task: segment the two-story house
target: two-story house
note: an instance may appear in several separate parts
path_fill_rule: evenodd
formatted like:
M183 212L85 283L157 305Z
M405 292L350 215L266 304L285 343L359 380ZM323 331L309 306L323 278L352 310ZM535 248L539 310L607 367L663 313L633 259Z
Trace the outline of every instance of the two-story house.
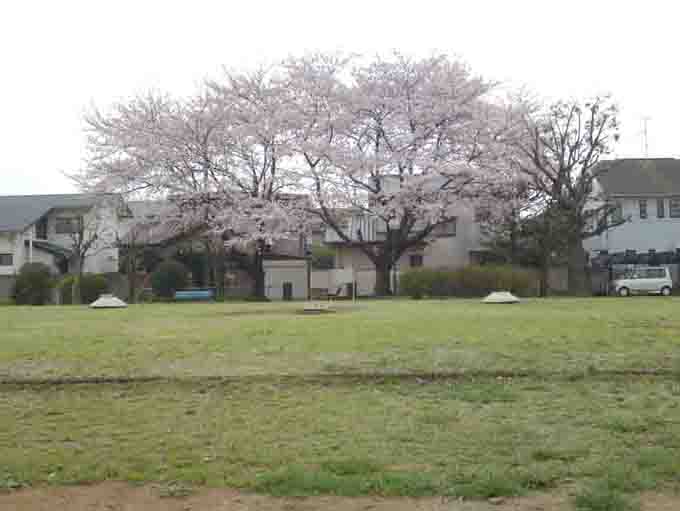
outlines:
M454 213L454 217L449 223L438 226L427 240L412 248L402 255L392 271L395 285L401 271L419 267L444 268L459 268L472 263L478 263L486 251L483 243L484 237L477 215L477 208L473 204L461 202ZM383 242L387 235L387 227L384 221L360 211L346 210L342 216L343 220L341 227L349 242L341 237L332 228L326 228L325 232L324 243L334 249L336 274L328 289L334 288L341 284L345 285L352 281L356 283L358 295L369 295L373 293L375 282L375 266L361 249L360 245ZM395 189L401 185L397 179L384 179L383 190Z
M461 204L454 219L450 222L435 229L430 240L406 252L398 261L398 269L405 269L419 267L444 267L455 268L478 262L479 253L484 252L483 237L479 224L476 220L475 209L470 206ZM358 246L360 232L363 243L380 242L385 240L387 229L383 222L360 213L354 214L348 212L342 227L349 239L349 243L339 237L334 230L326 228L324 243L335 249L335 265L339 268L354 268L360 270L373 269L372 263Z
M10 295L14 277L25 263L40 262L48 265L57 276L73 270L73 249L81 234L84 241L96 234L96 240L91 245L84 262L84 272L108 273L118 271L118 249L115 242L119 233L122 218L129 214L121 196L112 194L65 194L63 195L0 196L0 299Z
M593 257L603 253L612 254L637 254L676 255L680 247L680 160L670 158L620 159L601 163L605 169L598 178L596 184L599 192L609 201L614 202L617 206L616 216L626 221L598 236L585 240L584 247Z

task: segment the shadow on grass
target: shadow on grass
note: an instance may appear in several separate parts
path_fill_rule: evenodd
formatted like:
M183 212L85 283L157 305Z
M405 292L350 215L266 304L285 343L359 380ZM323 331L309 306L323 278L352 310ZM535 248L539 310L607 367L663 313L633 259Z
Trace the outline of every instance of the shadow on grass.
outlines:
M528 491L546 490L556 486L557 479L554 475L537 471L521 471L509 472L500 470L489 470L482 473L453 479L433 473L385 470L372 462L360 461L325 462L318 468L295 466L263 474L258 479L254 491L277 496L306 496L327 494L350 497L371 494L392 497L420 497L441 495L471 499L486 499L494 497L508 497L525 495Z
M430 476L420 473L398 472L378 472L376 467L370 463L360 462L343 462L341 463L327 463L316 469L312 469L300 466L293 466L279 471L267 473L259 477L253 490L275 496L306 496L327 494L352 497L368 494L375 494L387 496L429 496L437 494L438 484Z
M598 481L588 488L584 489L574 498L573 502L574 506L577 511L640 511L640 502L617 489L610 486L607 481Z
M224 376L184 376L176 377L154 376L101 376L34 378L0 377L0 385L56 385L158 383L252 383L299 384L318 383L331 385L378 384L413 382L422 384L448 382L467 382L476 384L486 380L500 380L489 384L493 387L465 392L461 396L461 400L473 402L493 402L513 401L516 397L506 389L498 391L503 384L502 380L534 379L565 382L609 380L616 378L629 380L633 378L680 378L674 370L653 369L651 370L600 370L590 373L573 373L564 371L502 370L439 371L432 372L418 371L391 371L387 372L373 371L360 372L354 371L323 372L314 374L275 374Z

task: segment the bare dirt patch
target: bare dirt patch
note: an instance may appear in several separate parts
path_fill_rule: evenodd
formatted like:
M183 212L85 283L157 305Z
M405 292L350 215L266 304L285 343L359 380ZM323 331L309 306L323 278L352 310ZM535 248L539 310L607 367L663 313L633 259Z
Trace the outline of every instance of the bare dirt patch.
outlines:
M410 510L427 511L529 511L565 509L563 499L556 497L542 496L523 499L509 499L497 504L486 502L466 502L437 498L426 498L422 499L365 497L357 498L331 497L279 498L243 493L228 489L198 489L189 496L181 498L162 497L163 489L155 485L135 486L118 482L107 482L99 484L84 486L31 488L0 495L0 509L16 511L51 511L55 509L74 511L289 511L309 511L322 509L333 511L402 511Z
M51 511L55 509L70 511L252 511L312 511L322 509L332 511L535 511L562 511L573 510L569 497L563 494L543 494L519 498L495 499L485 502L456 500L441 498L391 498L369 497L352 498L327 496L321 497L279 498L244 493L228 489L200 489L188 496L180 498L164 497L162 488L156 485L135 486L118 482L107 482L94 485L63 487L43 487L26 489L10 493L0 493L0 509L10 511ZM646 493L641 498L643 511L668 511L680 509L680 496Z
M327 496L317 497L281 498L243 493L235 490L200 488L187 497L177 498L163 496L163 488L157 485L136 486L120 482L107 482L92 485L61 487L36 487L8 493L0 493L0 509L10 511L51 511L55 509L70 511L302 511L310 511L322 509L332 511L535 511L561 511L574 510L566 494L541 494L528 497L500 499L482 502L439 498L391 498L369 497L351 498ZM680 509L680 496L676 496L647 493L641 497L643 511L668 511Z

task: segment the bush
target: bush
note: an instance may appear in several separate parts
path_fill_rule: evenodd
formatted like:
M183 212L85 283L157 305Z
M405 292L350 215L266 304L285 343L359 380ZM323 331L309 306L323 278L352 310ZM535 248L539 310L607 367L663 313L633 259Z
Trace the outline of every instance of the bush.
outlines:
M333 269L334 267L335 254L333 249L327 247L322 245L313 245L311 251L311 264L313 269L318 270L326 270Z
M507 290L522 296L527 296L534 293L536 286L536 277L532 271L509 266L486 266L472 265L458 270L421 268L407 271L400 276L400 294L417 299L424 297L471 297L484 296L492 291Z
M172 260L166 260L160 264L151 276L151 283L154 294L160 298L169 299L174 298L175 291L185 288L187 284L187 280L188 271L186 267L178 261Z
M100 295L107 292L109 287L106 277L102 274L83 274L81 280L80 294L82 303L88 304L98 299ZM60 297L60 303L65 304L72 304L72 299L73 285L77 277L74 275L66 275L58 284L58 289Z
M42 263L27 263L22 266L14 284L13 295L14 302L19 305L43 305L50 302L52 297L52 290L55 284L49 267Z

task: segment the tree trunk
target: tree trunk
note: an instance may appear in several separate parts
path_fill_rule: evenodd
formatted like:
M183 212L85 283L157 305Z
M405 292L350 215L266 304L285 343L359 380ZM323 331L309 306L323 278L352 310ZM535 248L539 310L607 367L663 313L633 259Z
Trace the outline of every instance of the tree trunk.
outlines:
M375 264L376 278L374 291L376 296L389 296L392 294L390 276L392 265L388 263L385 259L381 259Z
M586 252L583 248L582 240L579 238L569 240L567 248L568 252L568 288L570 295L579 296L588 296L592 295L592 290L589 272L587 266Z
M254 298L263 300L266 299L265 288L265 275L263 263L264 259L263 250L259 246L255 253L255 257L253 270L254 286Z
M539 275L539 297L547 297L549 290L549 264L548 259L544 257L540 262Z
M71 289L71 303L75 305L81 304L81 292L80 288L81 284L81 279L83 272L83 267L82 262L79 257L74 260L75 271L73 283Z
M510 228L510 240L509 238L510 245L508 261L508 265L513 265L516 263L517 255L517 224L513 218Z
M137 285L137 276L136 272L137 266L137 261L139 254L135 248L129 247L125 256L125 270L127 275L128 291L128 297L127 299L129 303L136 303Z
M223 247L218 249L215 258L216 289L216 296L220 299L224 298L225 294L225 285L226 263L226 253Z

